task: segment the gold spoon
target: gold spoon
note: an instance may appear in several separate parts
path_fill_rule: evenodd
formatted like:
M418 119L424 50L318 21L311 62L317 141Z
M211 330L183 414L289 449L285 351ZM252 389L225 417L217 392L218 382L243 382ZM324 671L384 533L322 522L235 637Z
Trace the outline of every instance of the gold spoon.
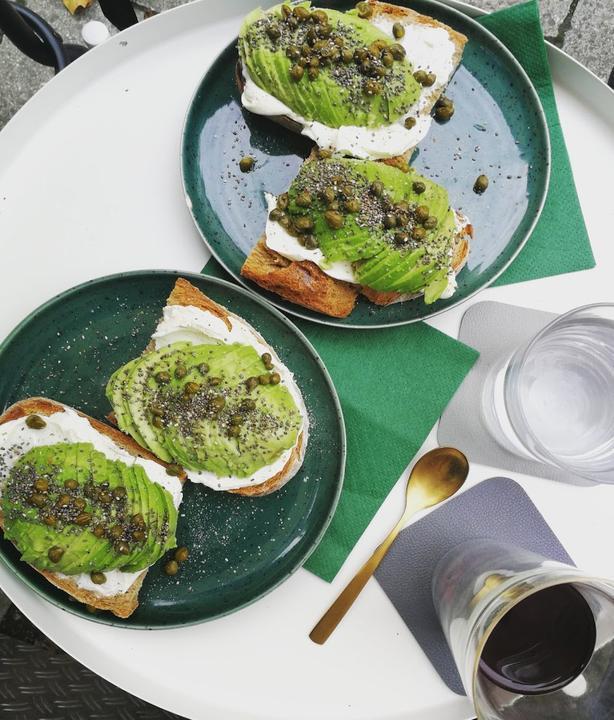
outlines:
M396 538L411 516L420 511L438 504L454 495L463 484L468 474L469 464L465 456L459 450L452 448L437 448L428 452L417 461L410 474L406 490L406 506L403 515L387 537L349 583L313 629L308 637L317 644L323 644L329 637L343 618L381 562Z

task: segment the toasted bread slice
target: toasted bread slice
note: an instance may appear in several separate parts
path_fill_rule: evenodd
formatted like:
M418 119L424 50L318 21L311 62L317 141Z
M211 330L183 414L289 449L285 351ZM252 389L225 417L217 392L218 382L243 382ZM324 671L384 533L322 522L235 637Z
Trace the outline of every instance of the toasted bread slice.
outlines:
M281 297L302 306L333 317L343 318L351 314L360 293L376 305L387 305L413 299L418 297L423 293L411 294L377 291L364 286L360 286L332 278L311 261L290 261L266 246L266 235L263 235L247 257L241 270L241 274L265 289L275 293ZM467 261L473 229L469 223L465 223L462 215L456 212L462 227L455 239L452 261L452 268L457 275Z
M37 571L51 583L71 596L77 601L96 609L109 611L120 618L127 618L138 608L138 595L147 571L145 568L138 576L126 592L112 596L104 596L78 586L72 578L43 570ZM32 414L48 416L65 411L65 406L52 400L40 397L33 397L18 402L9 407L0 417L0 424ZM94 429L112 439L114 443L132 455L153 461L164 466L156 457L139 446L135 441L118 430L77 411L80 416L86 419ZM3 529L3 516L0 510L0 528ZM180 480L185 481L185 474Z
M282 469L264 482L240 488L226 490L230 493L253 497L270 494L281 488L296 474L303 462L307 437L306 429L300 433L296 443L286 463ZM167 300L167 306L191 306L212 314L221 319L230 331L232 327L232 319L238 317L213 301L193 285L183 278L178 278ZM256 338L264 344L268 343L251 327ZM147 347L145 352L155 349L153 339ZM270 349L273 359L280 363L274 351ZM111 414L107 417L115 423L115 416Z
M407 26L422 26L442 29L446 32L454 47L453 62L452 70L447 78L440 79L430 88L424 88L421 95L418 118L423 118L430 114L437 101L442 95L449 81L460 63L465 46L468 40L466 36L441 22L430 17L419 13L409 8L374 0L367 0L374 10L370 21L381 20L387 20L400 23ZM417 143L400 155L384 159L381 161L403 169L409 161ZM295 132L301 133L304 126L286 115L269 116L270 119ZM235 78L241 95L245 87L245 79L240 59L237 64Z

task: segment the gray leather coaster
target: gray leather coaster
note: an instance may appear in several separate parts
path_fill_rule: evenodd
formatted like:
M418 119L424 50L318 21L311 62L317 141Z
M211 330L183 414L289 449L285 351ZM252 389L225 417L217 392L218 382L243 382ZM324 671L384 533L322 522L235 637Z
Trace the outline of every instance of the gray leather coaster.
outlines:
M443 413L438 428L438 441L441 446L452 446L461 448L471 462L521 473L579 485L593 485L590 481L542 463L514 455L499 444L491 435L482 412L482 396L485 380L491 369L507 358L521 345L530 339L557 315L541 311L488 301L475 304L466 311L461 322L459 340L479 351L480 356Z
M447 552L463 541L475 538L495 538L500 541L520 546L554 560L569 564L573 562L543 517L520 485L510 479L501 477L487 480L466 491L402 531L376 573L376 578L432 664L448 687L457 694L466 694L436 614L431 595L432 577L438 562Z

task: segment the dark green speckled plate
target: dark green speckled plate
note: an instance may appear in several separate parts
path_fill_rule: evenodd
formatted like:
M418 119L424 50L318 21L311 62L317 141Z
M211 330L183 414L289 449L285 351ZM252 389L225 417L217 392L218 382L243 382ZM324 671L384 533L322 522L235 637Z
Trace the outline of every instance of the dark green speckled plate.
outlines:
M185 277L212 298L251 323L276 350L298 381L310 416L310 435L304 463L298 474L282 489L267 497L251 499L227 493L219 493L189 482L185 484L177 535L179 544L189 546L192 555L176 577L168 578L159 563L149 570L139 597L141 606L125 621L104 612L92 615L23 562L10 542L0 539L0 559L39 594L55 604L78 615L105 623L134 628L165 628L193 624L233 612L269 592L300 567L319 542L333 514L341 488L345 461L345 432L339 402L328 373L305 337L282 315L259 298L224 281L186 273L144 271L101 278L64 292L36 310L10 334L0 347L0 409L26 397L42 395L69 404L100 420L111 410L104 393L106 382L114 369L143 352L177 277Z
M427 307L421 299L379 308L362 299L347 319L334 319L289 303L239 276L244 259L263 232L266 219L265 190L276 194L285 191L312 147L312 142L262 117L242 110L235 81L236 39L229 44L201 81L188 112L183 134L182 165L185 193L196 224L212 253L237 280L287 312L324 323L355 327L372 327L403 324L426 318L458 304L493 282L513 260L526 241L541 212L549 180L550 150L546 121L537 94L520 65L495 36L469 17L431 0L397 1L443 22L469 37L461 65L445 93L454 100L456 112L450 123L434 124L412 159L415 168L448 189L452 206L463 211L471 219L475 232L468 263L458 277L459 288L453 297ZM490 187L484 195L478 196L472 190L476 177L483 172L490 177ZM256 169L245 175L238 170L238 160L247 153L256 159ZM349 9L354 2L313 2L318 6Z

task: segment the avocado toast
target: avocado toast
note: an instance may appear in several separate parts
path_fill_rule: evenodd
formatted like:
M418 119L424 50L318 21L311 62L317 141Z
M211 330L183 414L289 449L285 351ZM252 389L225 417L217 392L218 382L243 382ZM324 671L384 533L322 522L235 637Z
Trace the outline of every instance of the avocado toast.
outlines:
M251 112L266 116L314 140L317 145L340 154L367 159L408 158L412 150L427 133L431 122L431 113L460 62L467 38L442 23L404 7L374 1L358 3L355 9L345 12L328 9L314 9L309 2L278 5L266 11L255 9L245 18L239 35L237 79L243 106ZM438 119L450 119L454 105L447 103L436 112Z
M292 375L276 354L247 322L215 303L184 279L179 278L169 297L160 322L145 353L117 370L109 380L107 392L117 426L162 460L184 467L189 479L214 489L250 496L265 495L277 490L296 474L303 461L308 431L308 417L300 391Z
M91 608L107 610L122 618L130 616L138 605L138 594L148 568L174 546L177 510L181 500L181 479L169 468L117 430L57 402L43 398L29 398L10 406L0 418L0 522L5 538L11 541L21 553L22 558L54 585Z
M423 296L427 304L452 295L456 287L456 276L466 261L472 229L468 219L450 207L446 190L406 166L406 172L384 163L331 156L328 151L319 150L306 161L287 192L277 197L267 196L269 211L265 233L247 258L241 270L242 275L288 300L333 317L344 317L350 314L360 292L375 304L384 305Z

